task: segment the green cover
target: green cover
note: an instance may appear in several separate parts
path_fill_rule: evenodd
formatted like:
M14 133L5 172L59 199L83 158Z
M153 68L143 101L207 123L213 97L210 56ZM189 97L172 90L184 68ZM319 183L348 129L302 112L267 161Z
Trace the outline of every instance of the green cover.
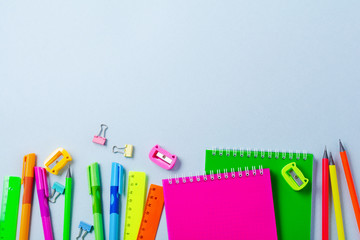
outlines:
M206 150L205 170L208 175L212 171L216 174L217 170L224 172L238 171L241 166L241 171L245 171L245 167L248 167L250 175L253 165L257 170L260 166L270 169L274 202L274 206L277 228L278 240L305 240L310 239L311 234L312 192L313 164L313 154L293 153L271 152L261 151L231 150ZM309 182L305 188L297 192L291 188L281 175L281 171L284 166L291 162L295 162L297 166L302 172ZM243 196L246 197L246 192Z

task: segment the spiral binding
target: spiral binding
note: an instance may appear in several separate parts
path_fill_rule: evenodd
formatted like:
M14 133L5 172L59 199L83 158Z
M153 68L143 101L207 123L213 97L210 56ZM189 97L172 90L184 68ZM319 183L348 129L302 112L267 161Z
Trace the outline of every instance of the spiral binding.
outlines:
M286 151L284 150L280 152L279 150L272 151L272 150L265 151L264 149L260 149L260 150L253 148L255 149L245 148L247 149L241 148L224 148L226 149L214 147L211 154L215 156L218 152L219 156L230 157L230 156L237 157L237 156L250 158L251 157L257 158L259 157L263 159L272 159L273 157L276 159L285 159L287 158L291 160L307 160L307 156L309 154L305 151L300 152L300 151L291 152L293 151Z
M251 175L255 176L259 174L263 176L263 166L259 165L257 170L256 166L251 166L251 170L247 167L244 168L245 176L240 166L237 170L236 172L234 168L230 168L230 173L228 173L228 169L217 169L216 171L210 170L210 174L206 175L205 171L203 174L197 173L194 175L187 176L183 175L179 178L176 174L173 179L170 175L168 178L168 183L171 184L176 183L174 184L179 184L194 183L202 181L214 181L219 180L239 177L240 178L244 177L248 177Z

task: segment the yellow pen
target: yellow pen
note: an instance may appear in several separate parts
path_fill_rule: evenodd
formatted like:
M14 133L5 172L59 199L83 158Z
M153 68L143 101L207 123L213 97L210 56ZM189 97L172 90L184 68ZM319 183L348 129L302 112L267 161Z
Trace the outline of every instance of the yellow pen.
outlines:
M338 240L345 240L344 230L343 223L341 207L337 178L336 167L333 160L332 155L330 152L329 161L329 169L331 184L333 199L335 213L338 236Z

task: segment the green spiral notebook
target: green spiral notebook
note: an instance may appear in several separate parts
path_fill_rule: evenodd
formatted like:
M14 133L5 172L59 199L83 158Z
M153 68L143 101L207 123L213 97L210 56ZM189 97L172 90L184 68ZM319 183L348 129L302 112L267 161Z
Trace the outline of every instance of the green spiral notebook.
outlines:
M278 240L308 240L311 236L312 193L313 161L313 155L305 153L273 152L250 150L228 149L218 149L214 150L206 150L205 170L208 175L211 171L215 173L218 171L223 172L244 171L248 170L250 175L253 169L264 168L269 168L271 177L275 214L278 236ZM295 161L297 167L309 181L305 187L299 191L294 191L285 180L281 173L282 168L286 165Z

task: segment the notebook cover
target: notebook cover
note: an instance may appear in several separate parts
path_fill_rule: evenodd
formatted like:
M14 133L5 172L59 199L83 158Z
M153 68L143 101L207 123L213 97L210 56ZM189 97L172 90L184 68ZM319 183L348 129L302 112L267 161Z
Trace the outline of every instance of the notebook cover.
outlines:
M257 240L262 239L273 240L277 239L276 227L271 186L270 173L269 169L264 169L262 176L259 170L255 170L256 175L250 174L246 176L244 171L241 178L238 173L218 174L214 174L214 180L211 179L211 175L202 176L197 176L174 179L163 179L163 185L166 216L169 240L217 240L221 239L234 240L242 239L251 240Z
M262 165L263 168L269 168L271 173L271 178L274 201L274 205L277 227L278 236L279 240L306 240L311 238L311 214L312 194L313 154L275 152L228 150L206 150L206 154L205 169L207 173L211 170L215 171L218 169L223 172L225 168L228 172L234 167L236 171L240 167L242 168ZM292 190L282 177L281 171L284 166L294 161L298 167L309 181L305 188L298 192Z

